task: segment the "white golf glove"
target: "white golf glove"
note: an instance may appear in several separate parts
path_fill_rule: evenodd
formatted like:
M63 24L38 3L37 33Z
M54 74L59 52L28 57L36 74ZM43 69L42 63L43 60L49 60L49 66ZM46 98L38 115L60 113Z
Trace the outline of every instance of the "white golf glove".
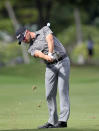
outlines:
M53 56L52 53L49 52L48 55L49 56L53 59L55 58Z

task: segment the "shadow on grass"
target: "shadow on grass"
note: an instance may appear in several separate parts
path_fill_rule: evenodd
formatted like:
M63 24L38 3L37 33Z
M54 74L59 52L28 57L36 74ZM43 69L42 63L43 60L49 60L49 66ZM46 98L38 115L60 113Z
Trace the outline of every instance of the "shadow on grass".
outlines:
M14 129L4 130L0 130L1 131L55 131L53 130L57 131L55 130L60 131L99 131L99 129L81 129L71 128L67 129L69 128L66 128L62 129L64 128L56 129L57 128L51 129L52 128L48 129Z

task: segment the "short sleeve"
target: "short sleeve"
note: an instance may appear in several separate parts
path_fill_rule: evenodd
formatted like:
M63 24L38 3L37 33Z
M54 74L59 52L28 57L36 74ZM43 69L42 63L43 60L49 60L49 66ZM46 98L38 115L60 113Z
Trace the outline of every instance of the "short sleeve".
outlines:
M30 48L28 49L28 53L32 56L34 56L36 49Z
M28 53L32 56L34 57L35 53L35 51L40 50L38 51L42 51L43 50L38 47L32 45L28 50Z
M43 29L43 30L45 37L49 34L52 34L53 33L49 27L48 26L44 26Z

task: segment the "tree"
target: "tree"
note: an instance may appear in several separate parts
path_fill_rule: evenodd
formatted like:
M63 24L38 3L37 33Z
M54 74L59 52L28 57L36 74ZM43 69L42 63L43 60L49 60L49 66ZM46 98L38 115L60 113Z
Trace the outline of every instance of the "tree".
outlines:
M40 28L43 26L49 21L50 17L50 13L52 6L52 0L46 0L48 1L44 0L45 1L39 0L35 0L37 9L38 9L39 15L38 20L38 24Z
M8 12L10 18L14 27L15 31L20 27L20 25L17 19L16 19L14 11L11 5L9 0L8 0L5 2L5 6ZM24 47L22 44L21 48L22 46L22 52L24 60L25 65L26 64L29 64L30 62L28 55L26 51L25 45Z

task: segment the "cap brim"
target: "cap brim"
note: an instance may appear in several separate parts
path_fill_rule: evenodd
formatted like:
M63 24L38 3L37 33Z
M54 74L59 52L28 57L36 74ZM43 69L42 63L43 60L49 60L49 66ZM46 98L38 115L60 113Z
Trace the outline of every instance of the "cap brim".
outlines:
M21 45L21 41L19 41L18 44Z
M21 37L17 40L19 40L18 44L21 45L22 40L23 42L24 36L22 34Z

